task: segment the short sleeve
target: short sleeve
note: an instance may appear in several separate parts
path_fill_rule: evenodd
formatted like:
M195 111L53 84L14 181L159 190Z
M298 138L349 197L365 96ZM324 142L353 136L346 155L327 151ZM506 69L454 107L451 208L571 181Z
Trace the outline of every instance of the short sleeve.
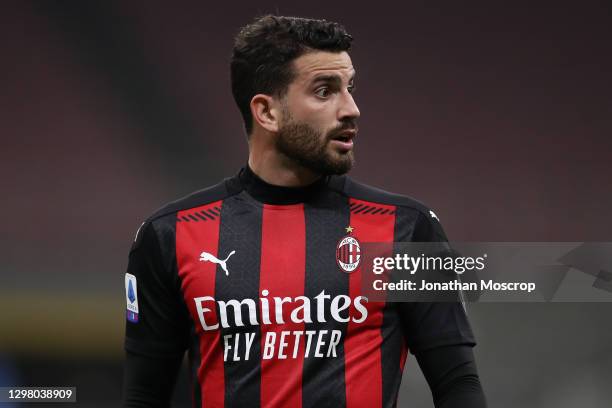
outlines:
M461 294L457 291L456 296L457 301L443 302L404 302L399 304L401 318L403 323L407 346L412 354L438 347L454 345L465 345L474 346L476 342L463 304L461 300ZM441 252L450 251L445 233L437 217L432 210L427 214L419 213L412 238L413 242L439 242Z
M176 270L171 267L172 261L165 260L163 254L173 253L173 249L165 247L163 253L153 222L147 222L140 227L129 255L129 259L125 281L125 290L127 307L126 316L125 349L133 353L152 356L160 356L184 352L188 345L191 327L189 314L182 298Z

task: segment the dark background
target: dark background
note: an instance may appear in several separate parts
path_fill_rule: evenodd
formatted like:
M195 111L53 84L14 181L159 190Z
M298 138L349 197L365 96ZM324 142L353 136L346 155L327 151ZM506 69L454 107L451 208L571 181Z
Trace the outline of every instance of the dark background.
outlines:
M388 2L258 2L250 5L231 2L81 2L24 1L4 5L0 14L0 111L2 203L2 243L0 253L0 385L77 385L80 407L119 406L125 305L123 282L130 242L139 224L160 205L235 173L246 161L247 147L240 117L230 94L228 62L234 34L254 17L268 12L330 19L343 23L355 39L351 54L357 73L356 101L362 113L356 147L358 163L351 175L366 183L417 198L435 210L452 241L611 241L612 173L612 20L609 2L576 2L566 6L553 2L524 5L497 3L396 4ZM609 407L612 400L612 305L608 303L506 304L470 304L468 308L479 344L475 349L482 381L491 407ZM429 391L413 358L408 360L400 398L400 406L431 406ZM186 386L181 378L175 398L188 406Z

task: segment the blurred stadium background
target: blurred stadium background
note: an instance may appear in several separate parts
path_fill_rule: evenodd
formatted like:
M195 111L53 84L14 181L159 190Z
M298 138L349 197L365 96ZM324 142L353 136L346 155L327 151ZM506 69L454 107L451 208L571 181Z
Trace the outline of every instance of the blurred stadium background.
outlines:
M119 406L122 373L124 314L123 277L132 236L144 218L164 203L233 174L246 162L247 149L240 118L229 91L228 62L234 33L255 16L271 12L341 21L355 37L352 59L358 72L356 99L362 113L354 177L379 187L416 197L435 209L452 241L612 241L612 96L611 9L607 2L534 5L448 4L405 4L386 2L260 2L238 5L231 2L82 2L25 0L3 4L1 17L0 174L2 181L2 235L0 275L0 385L78 386L79 407ZM482 381L491 407L609 407L612 400L612 304L571 304L471 304L468 308L479 343L476 351ZM399 406L431 407L429 391L414 360L408 360ZM189 406L185 376L177 384L176 406Z

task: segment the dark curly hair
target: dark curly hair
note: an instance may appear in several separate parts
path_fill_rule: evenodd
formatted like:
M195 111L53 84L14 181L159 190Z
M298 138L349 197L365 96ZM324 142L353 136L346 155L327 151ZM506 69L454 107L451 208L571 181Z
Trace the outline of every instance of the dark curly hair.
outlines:
M260 93L281 97L295 77L291 66L291 61L313 50L319 50L335 52L349 51L353 37L339 24L331 21L293 17L266 15L256 19L241 29L235 39L230 67L232 93L244 120L246 132L250 135L253 127L250 103L253 96Z

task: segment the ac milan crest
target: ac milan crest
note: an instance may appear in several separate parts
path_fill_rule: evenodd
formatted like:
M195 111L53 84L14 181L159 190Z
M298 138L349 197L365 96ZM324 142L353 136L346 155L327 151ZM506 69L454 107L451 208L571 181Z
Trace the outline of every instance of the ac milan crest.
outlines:
M342 238L338 243L336 250L336 255L337 263L341 270L348 273L353 272L359 265L361 256L359 240L349 235Z

